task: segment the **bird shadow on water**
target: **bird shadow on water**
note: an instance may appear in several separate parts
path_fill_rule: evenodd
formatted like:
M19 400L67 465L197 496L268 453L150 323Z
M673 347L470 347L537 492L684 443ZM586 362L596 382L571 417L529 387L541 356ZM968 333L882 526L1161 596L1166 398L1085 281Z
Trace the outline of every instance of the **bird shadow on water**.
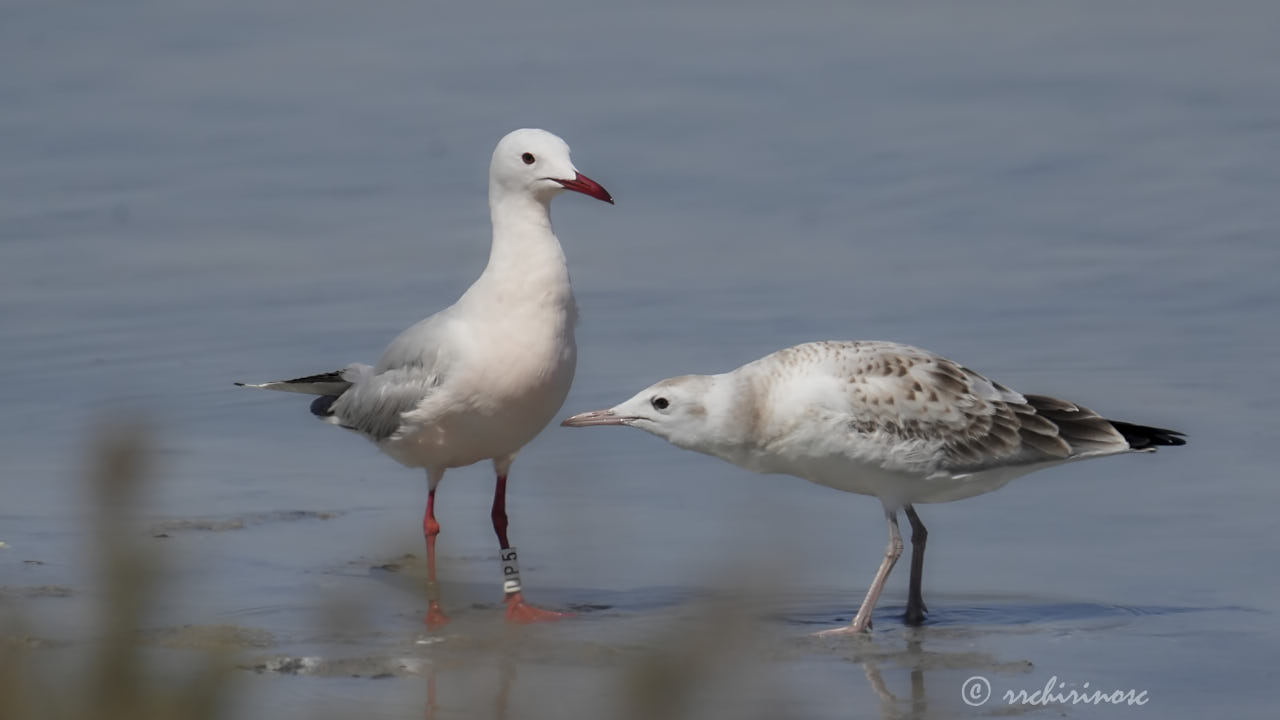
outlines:
M930 599L930 609L922 628L969 630L1021 628L1033 629L1038 626L1055 629L1067 626L1108 627L1126 624L1138 618L1212 612L1256 612L1250 608L1234 606L1120 605L1029 596L942 596ZM851 621L852 610L823 598L807 602L799 601L789 609L773 613L775 619L787 625L815 628L838 627ZM874 628L902 627L906 604L887 603L878 608L873 616Z

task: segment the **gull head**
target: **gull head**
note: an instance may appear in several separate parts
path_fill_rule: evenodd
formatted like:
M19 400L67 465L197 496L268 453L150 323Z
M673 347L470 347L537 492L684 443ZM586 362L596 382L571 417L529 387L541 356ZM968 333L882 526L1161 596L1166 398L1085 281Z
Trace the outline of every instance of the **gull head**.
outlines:
M571 161L569 146L559 137L542 129L519 129L508 134L499 141L492 158L490 172L491 190L514 194L528 194L546 204L553 197L566 189L576 191L612 204L613 198L602 186L579 172Z
M581 413L565 419L561 424L566 427L584 427L602 425L619 425L635 427L660 437L677 446L702 452L712 452L711 448L720 444L716 431L721 414L713 392L716 387L716 377L705 375L687 375L660 381L612 408Z

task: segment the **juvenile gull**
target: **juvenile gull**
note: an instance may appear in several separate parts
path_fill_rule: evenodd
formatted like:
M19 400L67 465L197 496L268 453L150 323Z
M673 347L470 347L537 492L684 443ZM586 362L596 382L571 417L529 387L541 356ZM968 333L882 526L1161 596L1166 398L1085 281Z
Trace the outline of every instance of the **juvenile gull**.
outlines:
M996 490L1018 476L1066 462L1186 444L1181 432L1105 419L1085 407L1051 397L1020 394L930 351L891 342L814 342L781 350L730 372L716 375L688 375L663 380L613 408L577 414L563 421L564 426L629 425L654 434L677 446L708 454L755 472L793 475L836 489L880 498L891 536L883 561L851 625L834 632L862 632L871 626L871 615L886 580L903 548L896 514L903 509L912 529L912 557L906 623L922 624L926 610L920 589L927 532L913 505L960 500Z
M500 544L507 620L523 622L559 617L523 601L515 548L508 541L505 496L508 473L517 452L548 424L563 405L575 372L577 310L563 251L550 223L550 200L567 188L612 204L610 193L574 168L566 142L545 130L521 129L504 136L495 148L490 165L489 198L493 234L489 261L481 275L453 305L411 326L390 343L375 366L354 363L341 370L249 387L314 394L310 412L333 424L362 434L402 465L426 469L429 490L423 526L427 546L429 602L427 625L435 628L449 621L440 606L436 583L435 540L441 528L434 515L435 493L446 470L491 459L497 476L491 519Z

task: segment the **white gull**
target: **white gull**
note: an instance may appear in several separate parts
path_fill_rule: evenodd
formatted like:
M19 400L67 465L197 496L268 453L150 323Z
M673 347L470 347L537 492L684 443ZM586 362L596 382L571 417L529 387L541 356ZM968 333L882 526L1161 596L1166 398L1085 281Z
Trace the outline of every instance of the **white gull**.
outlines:
M375 366L352 364L340 371L248 386L320 395L311 405L312 414L363 435L404 466L426 468L429 491L423 526L427 544L429 596L428 626L437 627L449 621L440 606L435 573L435 541L440 528L434 514L435 492L446 470L491 459L497 476L491 519L500 543L507 619L520 622L556 618L559 614L539 609L523 601L516 551L508 541L505 496L508 473L516 454L554 418L568 393L575 373L577 308L563 251L550 223L550 200L567 188L610 203L614 201L605 189L576 170L564 140L542 129L521 129L504 136L495 148L490 165L489 198L493 234L489 261L481 275L453 305L411 326L390 343Z
M960 500L996 490L1018 476L1066 462L1184 444L1183 433L1105 419L1080 405L1046 396L1020 394L930 351L890 342L816 342L783 349L725 374L689 375L662 380L613 408L577 414L563 421L564 426L628 425L654 434L677 446L714 456L751 471L793 475L837 490L879 497L889 524L890 540L883 561L851 625L836 632L860 632L871 627L871 615L886 580L903 548L896 514L903 509L911 525L913 550L906 619L909 624L922 624L926 610L920 589L926 533L913 504Z

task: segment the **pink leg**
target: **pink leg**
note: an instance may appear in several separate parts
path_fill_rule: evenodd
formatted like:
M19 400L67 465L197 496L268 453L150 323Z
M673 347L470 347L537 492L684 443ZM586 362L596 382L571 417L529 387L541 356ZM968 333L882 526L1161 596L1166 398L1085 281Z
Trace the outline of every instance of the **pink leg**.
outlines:
M520 624L544 621L552 621L568 616L568 614L538 608L525 602L516 575L515 591L506 593L505 602L507 606L506 621ZM499 541L504 561L507 560L506 551L511 549L507 534L508 520L505 508L505 498L507 478L505 474L498 474L491 514L494 529Z
M440 531L440 526L434 514L435 489L431 488L429 492L428 500L423 522L423 528L427 549L428 573L428 591L429 607L425 622L429 630L442 627L450 621L444 613L441 607L436 575L436 556L435 551L436 539Z
M850 633L857 634L870 630L872 613L888 577L903 549L903 545L899 529L896 511L886 513L890 531L890 540L885 552L885 556L877 572L862 604L850 626L819 632L818 636L846 634Z

